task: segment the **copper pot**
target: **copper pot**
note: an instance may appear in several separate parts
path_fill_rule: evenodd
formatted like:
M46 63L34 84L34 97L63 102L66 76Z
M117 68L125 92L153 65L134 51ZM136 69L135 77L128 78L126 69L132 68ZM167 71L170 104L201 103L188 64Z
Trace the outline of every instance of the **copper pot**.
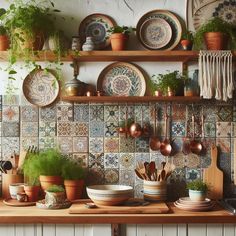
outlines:
M130 137L131 136L135 138L137 138L141 136L142 134L142 128L140 124L138 123L135 123L131 124L131 125L129 129L130 133Z

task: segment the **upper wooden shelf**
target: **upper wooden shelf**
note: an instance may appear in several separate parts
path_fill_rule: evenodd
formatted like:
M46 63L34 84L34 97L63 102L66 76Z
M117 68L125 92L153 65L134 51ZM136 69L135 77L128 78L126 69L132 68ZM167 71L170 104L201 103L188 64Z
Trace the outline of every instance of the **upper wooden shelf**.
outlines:
M61 58L61 61L71 61L75 59L80 62L85 62L108 61L176 61L181 62L196 61L198 58L199 51L180 51L182 50L174 51L144 51L138 50L140 51L89 51L91 52L80 51L78 56L75 52L71 51L65 56ZM36 61L52 61L56 60L56 55L51 51L39 51L38 56L34 56ZM0 61L7 61L9 53L6 51L0 51ZM236 56L236 51L232 51L235 58Z

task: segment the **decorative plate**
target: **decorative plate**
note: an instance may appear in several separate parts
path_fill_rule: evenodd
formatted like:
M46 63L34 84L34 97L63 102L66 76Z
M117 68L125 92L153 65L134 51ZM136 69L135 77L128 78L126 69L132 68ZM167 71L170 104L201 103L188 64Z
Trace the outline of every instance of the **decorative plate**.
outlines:
M133 64L122 62L117 62L112 64L111 64L104 69L100 74L97 83L97 90L102 91L106 94L104 95L113 96L142 96L145 94L146 88L146 82L144 76L140 70L135 66Z
M140 39L142 42L147 47L151 49L158 49L163 47L168 44L171 39L172 34L172 30L169 24L166 20L159 18L151 18L153 19L148 19L144 21L140 28Z
M145 47L152 50L153 48L149 46L146 40L144 44L143 39L143 38L147 38L142 35L143 34L142 27L145 22L151 20L162 19L166 21L169 25L171 27L172 33L171 38L167 44L157 49L162 50L171 50L177 46L181 38L182 32L182 27L179 20L178 19L174 14L169 11L165 10L154 10L147 13L141 17L137 24L137 36L139 40L142 44Z
M40 107L43 107L48 105L55 101L59 93L59 84L56 78L52 73L52 72L44 70L40 68L41 69L36 69L30 72L30 74L24 79L23 86L23 91L24 95L29 102Z
M195 205L187 205L179 203L179 201L175 201L177 202L174 202L174 204L177 208L188 211L208 211L212 209L215 205L215 203L213 203L213 202L208 205L204 206L199 205L193 206Z
M94 44L96 49L102 49L110 45L110 39L108 35L107 31L110 27L114 27L115 23L112 18L106 15L102 14L92 14L88 16L81 22L81 23L79 27L79 35L83 44L85 41L87 36L91 36L93 39Z

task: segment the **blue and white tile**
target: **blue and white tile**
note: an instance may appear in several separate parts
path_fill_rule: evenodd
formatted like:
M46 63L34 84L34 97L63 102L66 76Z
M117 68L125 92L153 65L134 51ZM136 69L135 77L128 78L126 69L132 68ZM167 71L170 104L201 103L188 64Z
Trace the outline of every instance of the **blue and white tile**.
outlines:
M204 124L204 133L205 137L215 137L216 135L216 127L215 123L211 122L207 122L205 123Z
M117 105L105 105L104 108L104 121L107 122L118 122L119 120L119 106Z
M57 107L57 120L61 122L64 121L64 122L73 121L73 106L71 105L66 106L64 105L60 105L58 106Z
M104 106L102 105L90 105L90 121L104 121Z
M201 177L201 170L199 169L193 169L187 168L186 171L186 178L187 182L189 182L193 181L197 179L200 179Z
M104 149L104 143L103 138L90 138L89 143L89 151L92 153L102 153Z
M23 137L38 136L39 132L38 131L38 122L22 122L21 125L21 136Z
M39 148L40 150L44 150L48 149L55 148L58 146L56 137L40 137L39 140Z
M104 167L107 168L119 168L119 153L105 153L104 156Z
M136 138L135 141L135 151L140 153L143 152L149 152L149 138Z
M89 122L89 105L84 104L80 104L78 105L74 105L74 121L85 122Z
M185 136L186 131L185 130L185 122L175 121L177 122L172 122L172 127L171 132L172 136L182 137Z
M89 153L89 163L88 161L89 165L88 163L89 168L99 168L104 169L104 153Z
M52 137L56 136L56 122L40 122L39 125L39 136L42 137Z
M118 126L118 122L106 122L105 125L105 136L108 137L117 137L119 135L117 131L119 124Z
M90 130L89 128L90 133L90 137L103 137L104 135L104 122L95 121L91 121L93 122L90 122L90 128L89 126Z
M21 106L21 121L30 122L37 122L38 120L38 108L35 106Z
M52 106L40 108L40 120L46 122L55 122L57 119L57 109L55 105Z
M135 109L134 106L127 106L121 105L120 108L120 114L119 121L122 121L126 119L126 114L127 112L127 117L129 118L133 118L135 113Z

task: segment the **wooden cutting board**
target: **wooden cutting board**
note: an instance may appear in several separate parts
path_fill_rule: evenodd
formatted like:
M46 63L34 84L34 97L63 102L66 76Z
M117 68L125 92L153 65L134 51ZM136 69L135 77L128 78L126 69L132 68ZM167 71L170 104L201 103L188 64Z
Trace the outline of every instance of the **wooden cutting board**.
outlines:
M214 144L211 148L211 166L203 170L203 179L209 186L210 190L208 194L208 197L211 199L217 199L215 200L222 199L223 197L223 173L217 166L217 154L218 156L217 148Z
M143 206L109 206L93 208L87 208L84 203L74 203L69 209L69 213L72 214L162 214L170 212L168 206L163 202L159 202L161 203L150 203L149 205Z

